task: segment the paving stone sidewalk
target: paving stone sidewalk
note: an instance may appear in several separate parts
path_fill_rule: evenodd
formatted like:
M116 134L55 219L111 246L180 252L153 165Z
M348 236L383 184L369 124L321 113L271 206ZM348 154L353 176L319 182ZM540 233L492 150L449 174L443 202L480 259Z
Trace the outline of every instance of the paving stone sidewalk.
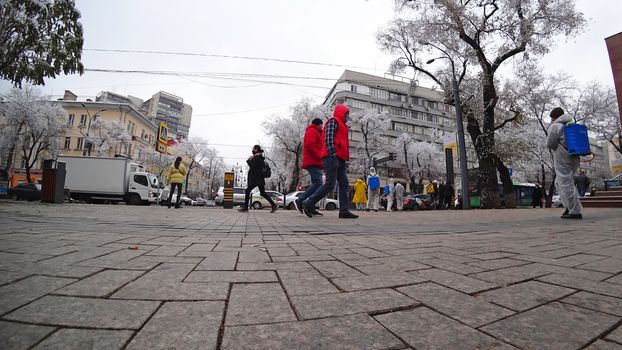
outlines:
M239 212L220 208L187 207L179 210L156 207L72 204L52 205L0 200L0 349L456 349L622 349L622 211L617 209L585 209L583 221L562 221L560 209L536 209L374 213L362 212L358 220L339 220L335 211L310 219L288 210Z

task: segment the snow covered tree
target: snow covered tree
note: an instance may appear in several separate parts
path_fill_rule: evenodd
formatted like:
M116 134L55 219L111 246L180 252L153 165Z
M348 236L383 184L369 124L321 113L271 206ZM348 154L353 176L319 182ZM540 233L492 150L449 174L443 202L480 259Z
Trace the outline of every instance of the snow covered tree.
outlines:
M379 112L374 109L366 109L361 112L351 112L349 118L349 131L354 132L361 133L361 140L354 147L352 161L348 164L354 173L367 174L373 163L373 159L384 153L385 154L393 149L387 146L387 141L386 134L391 125L391 120L386 112Z
M4 140L0 141L1 145L6 145L9 154L6 166L7 170L13 166L13 156L19 154L26 172L27 182L32 182L30 174L32 168L35 167L41 156L47 153L51 157L55 157L58 146L58 138L66 130L67 113L59 103L51 102L40 95L39 91L29 85L22 89L13 89L9 94L5 96L6 100L0 106L0 113L7 120L3 124L5 129L0 134Z
M188 166L188 171L186 175L185 186L187 192L188 190L188 181L190 177L192 170L197 164L201 164L204 160L209 152L208 142L204 139L199 137L193 137L180 143L176 150L176 156L188 157L190 159L190 163Z
M110 151L114 151L117 146L122 145L126 147L130 144L131 136L121 122L117 121L111 121L98 117L93 120L90 127L89 135L85 140L87 147L90 146L96 153L98 157L110 155Z
M522 54L522 58L527 60L547 53L557 35L573 36L584 27L585 21L582 14L576 11L574 0L520 0L501 1L497 0L475 1L451 0L396 0L399 10L407 13L410 17L393 21L390 26L378 34L378 42L388 52L399 56L392 64L394 72L410 68L430 79L447 91L452 91L452 82L454 78L460 86L466 76L477 77L479 83L469 91L479 100L475 106L464 111L468 130L479 159L481 202L483 208L500 207L500 199L497 186L497 170L501 177L506 198L510 198L513 193L508 169L495 153L495 132L514 120L516 116L506 111L507 119L502 119L497 112L499 75L499 70L505 62ZM423 64L427 58L441 59L451 64L435 73Z
M78 22L80 15L73 0L0 0L0 78L11 81L15 86L21 87L23 81L42 86L46 77L53 77L62 72L66 74L78 72L82 74L84 70L81 60L81 55L83 43L83 34L82 25Z
M140 151L137 160L144 165L147 171L157 174L159 180L162 181L164 172L173 164L175 157L171 155L159 153L155 149L149 148Z

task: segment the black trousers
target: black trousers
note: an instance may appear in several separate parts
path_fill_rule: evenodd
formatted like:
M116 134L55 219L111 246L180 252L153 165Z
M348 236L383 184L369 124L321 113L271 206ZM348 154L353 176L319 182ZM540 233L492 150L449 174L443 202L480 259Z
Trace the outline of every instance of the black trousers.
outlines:
M171 206L171 202L173 194L175 190L175 188L177 188L177 192L176 205L174 206L179 207L180 205L182 188L182 184L180 183L171 183L170 186L170 191L168 199L168 205L169 209Z
M252 191L255 187L259 187L260 195L266 199L272 206L276 205L272 199L266 194L265 189L265 185L249 185L246 189L245 194L245 198L244 207L247 208L249 207L250 196Z

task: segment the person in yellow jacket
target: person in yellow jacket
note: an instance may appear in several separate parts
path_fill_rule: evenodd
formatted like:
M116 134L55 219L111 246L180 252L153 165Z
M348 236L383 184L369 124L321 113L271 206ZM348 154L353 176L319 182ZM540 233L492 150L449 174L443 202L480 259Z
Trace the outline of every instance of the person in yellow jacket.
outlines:
M367 190L367 186L365 182L362 178L358 178L354 185L354 194L352 202L356 204L357 211L364 210L367 202L367 196L366 194Z
M172 198L175 188L177 188L177 195L175 208L180 208L181 195L182 189L182 185L187 173L187 169L183 163L181 157L177 157L173 165L170 167L166 177L167 181L170 186L170 190L168 200L168 208L171 208L171 204Z

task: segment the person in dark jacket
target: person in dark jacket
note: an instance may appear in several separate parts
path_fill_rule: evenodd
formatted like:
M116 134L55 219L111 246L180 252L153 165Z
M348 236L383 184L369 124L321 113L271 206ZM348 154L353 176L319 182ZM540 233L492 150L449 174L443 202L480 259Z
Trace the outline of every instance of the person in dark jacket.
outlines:
M238 211L247 212L249 204L251 192L255 187L259 188L260 195L266 199L270 203L272 208L271 212L273 213L279 208L265 191L265 183L263 170L265 159L263 155L263 151L259 145L254 145L252 151L252 156L248 158L246 162L249 166L249 170L247 180L248 185L245 192L245 201L243 205Z
M323 122L320 118L316 118L307 126L304 138L302 168L307 170L311 180L311 184L300 197L296 198L294 202L296 209L303 215L303 207L302 202L309 197L322 186L322 178L323 166L321 157L322 145L322 126ZM313 208L312 209L312 215L323 215Z
M454 205L453 201L454 203L455 190L453 186L452 182L448 181L445 185L443 193L445 208L449 209L453 209Z
M333 116L325 123L322 135L323 142L322 147L321 156L326 176L326 182L308 198L303 203L303 213L309 217L312 217L312 211L316 203L330 192L335 187L335 183L338 182L339 202L339 218L358 218L358 216L350 212L348 208L349 203L348 190L348 180L346 172L346 163L349 159L349 136L347 123L349 114L348 108L344 105L336 105Z
M538 184L537 183L532 195L532 208L536 208L534 207L538 206L543 209L543 200L542 202L543 196L544 196L542 187Z
M579 174L575 176L574 180L580 197L584 197L586 192L589 187L590 183L590 181L586 174L584 170L580 170Z

